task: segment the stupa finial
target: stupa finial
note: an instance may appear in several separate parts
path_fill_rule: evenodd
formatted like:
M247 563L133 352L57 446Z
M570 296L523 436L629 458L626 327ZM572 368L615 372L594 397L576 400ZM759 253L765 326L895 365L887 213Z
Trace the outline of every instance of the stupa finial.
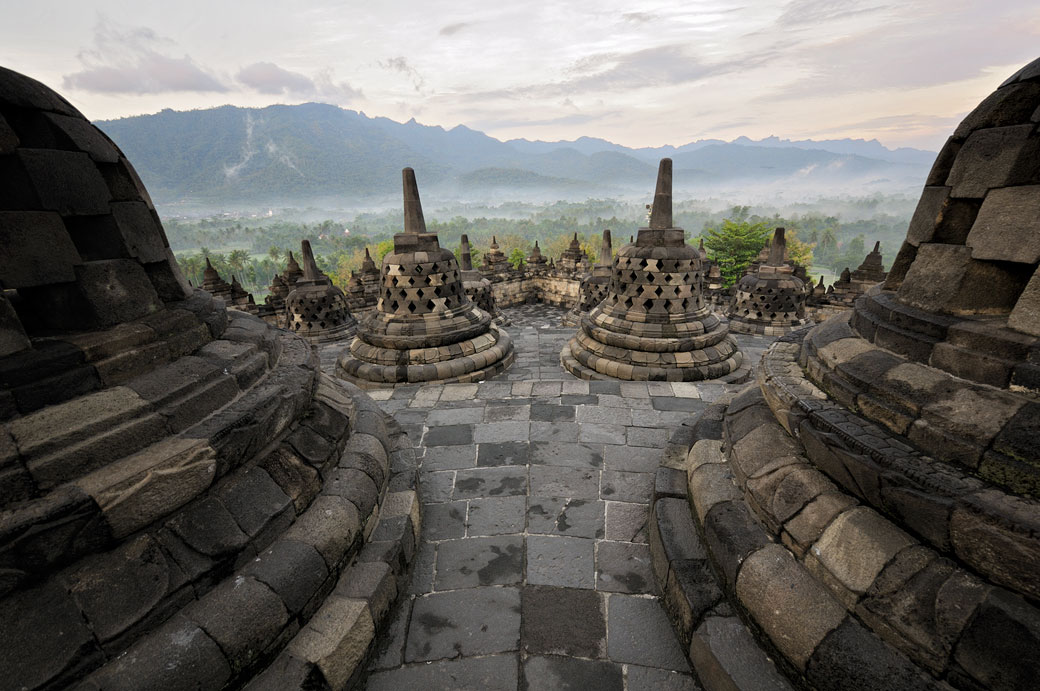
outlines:
M603 232L598 264L603 265L610 265L612 262L612 248L611 231L606 228Z
M672 159L663 157L660 162L655 193L649 225L650 229L667 229L672 228Z
M322 275L316 264L311 246L309 240L303 239L301 245L304 265L303 268L303 279L312 281L318 280Z
M411 167L407 167L402 170L403 187L404 229L405 233L423 234L427 233L414 171Z

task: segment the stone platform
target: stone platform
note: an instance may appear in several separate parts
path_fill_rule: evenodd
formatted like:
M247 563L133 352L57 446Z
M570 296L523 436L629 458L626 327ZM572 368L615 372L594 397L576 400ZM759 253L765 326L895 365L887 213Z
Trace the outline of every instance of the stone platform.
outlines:
M738 387L719 383L591 382L576 379L562 370L557 353L572 331L558 326L565 309L534 305L506 309L517 358L511 371L480 384L409 385L369 392L422 448L418 461L424 527L413 580L368 668L367 689L430 688L553 689L579 685L597 689L700 689L659 600L651 569L647 525L656 472L669 439L680 423ZM768 339L740 336L740 347L754 360L768 344ZM326 368L335 364L331 351L323 356Z

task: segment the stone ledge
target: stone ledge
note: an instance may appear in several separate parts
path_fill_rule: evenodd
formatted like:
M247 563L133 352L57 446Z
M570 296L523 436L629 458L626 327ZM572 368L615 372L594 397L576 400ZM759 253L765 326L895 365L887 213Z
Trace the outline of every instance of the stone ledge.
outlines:
M937 462L908 445L895 434L833 403L801 372L790 344L775 344L763 357L759 372L760 389L774 416L805 445L803 454L845 491L899 522L940 552L952 552L968 566L998 583L1030 597L1040 597L1040 584L1036 581L1033 566L1040 557L1040 508L1035 500L1019 497L986 484L970 474L948 464ZM825 349L844 343L848 326L829 322L810 335L797 358L816 348L822 359L829 357ZM938 372L926 380L930 389L949 376ZM864 393L855 399L863 402Z
M379 407L353 386L321 378L310 411L295 430L311 429L328 440L319 445L338 470L356 469L371 472L370 457L382 466L378 502L365 517L350 503L328 492L318 493L317 470L312 490L300 484L302 468L329 467L323 456L295 460L296 474L272 474L253 463L228 476L212 491L169 517L157 541L147 535L62 571L55 582L74 593L69 605L106 642L103 653L66 667L62 678L82 677L85 671L110 658L84 681L85 688L146 688L154 670L182 669L184 654L207 660L196 673L218 686L243 683L276 656L329 598L360 602L368 622L384 620L414 554L420 519L414 464L403 463L393 480L388 449L398 456L409 447L397 425L371 419ZM124 574L127 588L98 590L92 573L112 571ZM360 433L356 449L347 449L348 424L362 412L369 435ZM343 666L323 668L336 680L343 679ZM198 652L173 641L207 642ZM363 533L380 539L360 552ZM29 625L24 617L4 619L13 626ZM62 625L60 617L52 617L40 630ZM302 500L299 519L293 510L293 495ZM191 686L204 678L187 675L182 683ZM280 457L296 456L285 442ZM376 524L394 524L394 530L380 531ZM14 657L2 663L17 669ZM344 660L338 647L332 657ZM152 581L163 586L155 593ZM17 648L3 653L18 656ZM164 676L163 683L179 677ZM369 577L381 569L382 577Z

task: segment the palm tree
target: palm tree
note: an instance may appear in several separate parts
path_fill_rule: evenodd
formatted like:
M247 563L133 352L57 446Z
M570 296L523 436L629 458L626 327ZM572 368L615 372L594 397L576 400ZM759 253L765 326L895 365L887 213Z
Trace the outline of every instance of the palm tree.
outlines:
M241 276L246 264L251 257L247 251L240 249L232 250L228 257L228 264L231 270L237 275Z

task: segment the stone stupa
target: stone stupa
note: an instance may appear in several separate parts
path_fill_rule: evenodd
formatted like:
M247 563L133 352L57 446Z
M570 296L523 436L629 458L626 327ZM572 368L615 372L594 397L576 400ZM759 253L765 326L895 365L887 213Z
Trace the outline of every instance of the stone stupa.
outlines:
M691 447L681 474L669 486L687 488L655 503L650 540L667 605L696 666L718 672L703 633L720 630L719 606L742 613L743 661L759 660L758 668L740 671L751 679L768 655L799 689L1022 690L1037 688L1040 669L1040 314L1039 135L1034 118L1040 107L1039 59L1009 79L966 117L940 152L932 168L897 259L882 288L866 292L850 310L782 338L764 353L755 382L727 404L715 404L689 425ZM667 574L691 573L689 564L667 555L698 554L697 578L678 583Z
M864 294L871 288L885 281L887 274L883 268L883 259L880 249L880 241L878 241L871 252L867 254L860 266L854 272L846 268L832 286L834 292L828 291L828 297L850 306L859 296Z
M39 82L0 67L0 307L0 687L6 689L137 689L344 688L360 675L361 662L405 577L420 527L414 476L390 468L400 437L373 401L357 388L322 373L309 343L186 284L149 195L123 152L64 99ZM387 581L364 585L375 559ZM368 542L368 535L389 535L389 542Z
M810 323L806 316L805 305L807 294L805 283L795 275L795 268L786 260L786 245L784 228L777 228L763 260L740 280L735 287L734 297L727 314L733 332L779 336Z
M611 234L609 228L603 231L599 258L591 273L582 279L579 289L578 300L573 308L561 318L561 323L566 326L579 326L582 317L590 311L607 297L610 289L613 264L612 255Z
M301 255L303 259L303 275L296 281L294 289L285 298L285 323L287 330L305 338L312 343L326 343L353 338L358 323L351 313L345 295L328 277L318 269L309 241L305 239L301 243Z
M559 260L554 267L556 271L568 275L580 274L582 271L582 260L585 256L575 231L567 249L561 253Z
M394 236L394 251L384 256L382 293L375 311L363 318L353 343L338 359L336 370L338 376L367 388L410 382L469 382L482 380L504 371L515 359L510 335L493 324L491 315L477 307L466 295L460 276L458 264L452 252L440 247L436 233L427 232L414 173L410 167L402 171L405 229Z
M530 254L527 258L528 272L535 274L541 274L548 271L548 260L542 254L537 239Z
M491 282L474 269L472 263L472 252L467 234L462 234L460 244L460 275L466 294L475 305L491 315L494 323L500 326L508 326L508 319L497 308Z
M605 300L582 318L579 330L561 351L561 361L566 369L579 378L666 381L693 381L711 379L742 381L751 370L727 327L705 304L702 294L702 265L696 248L686 245L683 230L672 226L672 160L666 158L661 160L649 227L639 229L635 243L621 247L614 262L610 292Z

